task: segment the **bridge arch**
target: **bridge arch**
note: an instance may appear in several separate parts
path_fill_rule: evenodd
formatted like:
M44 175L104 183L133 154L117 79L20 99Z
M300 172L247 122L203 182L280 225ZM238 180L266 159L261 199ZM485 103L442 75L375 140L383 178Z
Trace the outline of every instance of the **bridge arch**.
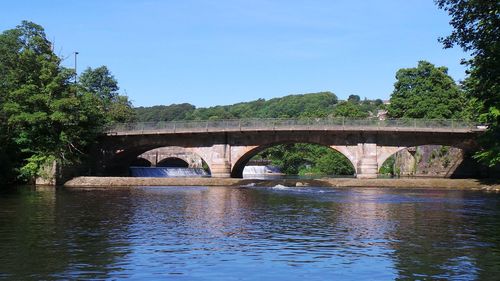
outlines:
M401 168L398 172L394 171L394 175L409 176L453 177L473 176L478 172L472 167L477 166L473 162L466 148L459 144L455 145L445 145L430 143L432 144L420 144L408 147L400 147L391 153L382 153L379 157L379 173L382 168L389 168L386 164L390 157L398 157L392 160Z
M129 176L129 167L133 166L148 167L154 167L160 164L159 166L171 164L173 159L175 159L176 163L182 164L183 167L198 168L204 168L209 173L211 173L211 168L202 155L198 154L196 149L177 146L163 146L159 147L143 146L136 146L128 149L118 150L111 154L110 157L103 157L103 161L100 164L102 168L98 174L108 176ZM175 151L175 153L166 152L165 149L172 151Z
M230 174L232 178L243 178L243 171L249 160L261 152L265 151L265 150L278 145L287 144L296 144L298 143L311 144L329 148L331 150L339 153L346 158L351 165L354 171L356 171L356 166L353 162L351 157L344 152L340 150L335 146L327 145L321 143L311 142L284 141L278 142L269 143L257 146L253 146L245 147L238 149L232 156L231 174Z
M143 158L149 160L152 164L152 166L163 167L169 167L202 168L205 160L195 151L189 148L182 147L178 146L168 146L164 147L160 147L151 149L144 152L139 155L138 158Z
M189 167L189 163L185 160L177 157L167 157L163 159L156 163L156 167L172 167L187 168Z
M377 159L378 167L379 171L382 166L389 158L397 153L406 149L408 149L408 147L402 147L404 146L400 147L391 147L383 149L383 151L380 151L379 150Z

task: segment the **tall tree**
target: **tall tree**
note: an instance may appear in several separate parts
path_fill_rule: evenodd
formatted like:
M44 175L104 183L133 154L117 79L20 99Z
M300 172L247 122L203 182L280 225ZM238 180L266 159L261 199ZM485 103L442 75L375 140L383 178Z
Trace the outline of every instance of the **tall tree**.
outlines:
M482 141L483 149L475 156L480 160L490 166L500 166L500 44L500 2L496 0L435 0L438 7L448 12L451 17L450 24L454 29L450 35L440 39L446 49L457 45L465 51L471 53L471 58L462 62L469 67L468 76L464 84L470 98L476 99L476 110L480 112L480 121L489 123L489 129Z
M94 110L97 100L87 95L80 95L76 90L76 86L70 81L74 74L72 70L63 68L60 64L61 60L53 53L51 44L47 39L42 27L31 22L23 21L20 25L13 29L3 32L0 36L0 115L2 120L1 131L2 150L8 148L7 155L1 157L8 159L7 163L11 163L12 169L2 170L5 178L11 176L13 171L28 179L40 173L41 167L55 160L64 161L71 161L77 158L94 137L96 132Z
M355 103L359 103L361 100L360 96L358 95L349 95L348 99L347 100L347 101Z
M396 74L396 81L393 92L390 99L390 104L388 108L388 116L395 118L401 118L405 117L412 118L457 118L461 117L463 108L465 102L463 94L452 78L447 73L447 67L436 67L431 63L421 60L416 68L399 69Z
M135 119L135 113L127 96L120 95L118 91L119 89L117 81L105 65L94 69L89 67L80 75L79 84L84 92L94 95L100 102L99 108L105 117L105 123L124 122L129 122Z

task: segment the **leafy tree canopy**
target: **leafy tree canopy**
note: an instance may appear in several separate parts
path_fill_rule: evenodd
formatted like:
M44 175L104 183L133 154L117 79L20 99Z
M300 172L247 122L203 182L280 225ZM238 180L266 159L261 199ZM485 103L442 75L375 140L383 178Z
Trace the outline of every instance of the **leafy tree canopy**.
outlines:
M337 97L331 92L316 93L297 95L291 95L280 98L274 98L269 100L261 99L249 102L245 102L224 106L217 106L205 108L197 108L189 104L175 104L167 106L141 107L136 108L137 116L139 121L163 121L186 120L202 120L225 119L254 118L284 118L307 117L325 117L332 113L338 101Z
M261 159L263 158L272 160L272 164L280 168L281 171L287 174L296 175L298 174L303 175L350 175L354 174L354 169L350 161L340 153L328 147L314 144L298 143L294 144L282 144L271 147L258 154L257 158Z
M321 92L298 95L291 95L279 98L274 98L269 100L261 99L249 102L245 102L224 106L217 106L205 108L197 108L190 104L174 104L166 106L141 107L135 108L138 121L167 121L190 120L206 120L252 118L307 118L339 116L352 117L364 117L376 115L376 111L384 107L381 100L375 101L365 100L362 102L342 102L338 103L337 97L332 92Z
M84 85L76 85L73 81L75 74L74 70L62 67L60 58L53 53L51 44L47 38L44 30L41 26L31 22L24 21L14 29L7 30L0 34L0 159L2 163L0 170L0 183L8 183L18 179L28 180L40 175L43 167L55 161L69 163L77 161L85 155L85 150L89 148L108 120L122 120L123 108L127 106L132 113L130 104L116 93L117 89L116 83L105 67L85 72L83 76Z
M479 120L489 124L489 129L482 139L483 149L475 156L480 160L490 166L500 165L500 44L500 2L496 0L435 0L438 7L448 12L451 17L450 25L454 28L450 35L440 39L446 49L458 45L465 51L471 53L472 57L462 62L469 66L468 76L464 84L466 92L472 101L472 105L479 114Z
M395 118L401 118L405 117L412 118L430 118L428 119L443 118L448 119L461 117L465 102L464 95L451 77L447 73L447 67L436 67L431 63L421 60L416 68L399 69L396 74L396 81L393 92L390 99L390 104L388 108L388 116Z
M191 115L196 108L195 106L187 103L181 104L174 104L166 106L164 105L160 105L149 107L140 107L134 108L138 120L143 121L171 121L186 120L187 116Z
M450 48L456 45L460 46L464 51L471 52L472 58L463 62L471 67L469 71L470 77L474 79L468 86L472 95L483 101L487 107L500 105L500 2L496 0L483 0L479 1L467 0L436 0L438 7L448 12L452 18L450 23L454 29L450 35L440 39L445 48Z
M30 22L24 21L13 30L7 30L0 35L0 47L2 51L0 56L1 88L2 103L0 108L4 121L5 130L9 133L2 139L6 146L14 148L9 153L16 163L19 173L27 178L36 175L40 166L54 159L70 160L74 154L82 150L88 143L82 124L91 119L81 109L86 107L81 103L85 100L76 93L76 86L69 81L74 76L74 72L60 66L60 59L55 55L42 27Z
M135 113L127 96L120 95L118 91L119 89L117 81L105 65L94 69L89 67L80 75L79 84L82 91L93 95L100 101L98 108L103 116L105 116L103 121L107 124L117 122L129 122L135 120Z
M355 103L357 103L361 101L360 97L357 95L349 95L349 96L347 101Z
M358 102L348 101L346 102L342 102L337 105L333 114L334 116L339 117L361 118L364 118L369 116L369 111L365 110L364 109Z
M97 68L93 69L89 67L80 75L79 80L81 87L86 91L92 93L96 95L102 100L107 103L110 103L118 98L118 92L119 88L116 80L105 65Z

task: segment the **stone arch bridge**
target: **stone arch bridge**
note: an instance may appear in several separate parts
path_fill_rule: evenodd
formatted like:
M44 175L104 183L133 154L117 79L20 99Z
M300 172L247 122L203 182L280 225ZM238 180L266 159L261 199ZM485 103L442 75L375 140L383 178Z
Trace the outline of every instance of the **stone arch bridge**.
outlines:
M259 152L273 145L285 143L312 143L327 146L338 151L348 158L355 169L357 178L375 178L383 162L394 153L409 147L434 144L451 146L467 151L477 148L476 139L486 128L462 121L447 120L397 119L391 120L329 118L325 119L260 119L208 121L170 122L120 124L110 129L100 140L95 157L94 175L127 175L130 163L144 152L157 148L175 146L184 148L188 151L198 155L206 162L211 171L212 177L241 177L243 169L248 160Z

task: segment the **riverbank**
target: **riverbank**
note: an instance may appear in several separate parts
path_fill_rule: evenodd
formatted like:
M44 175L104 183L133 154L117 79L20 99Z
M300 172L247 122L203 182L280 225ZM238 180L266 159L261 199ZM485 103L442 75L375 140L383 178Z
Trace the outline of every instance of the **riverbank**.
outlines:
M404 188L435 188L466 189L500 191L500 182L496 180L458 179L428 178L410 178L388 179L371 179L337 178L305 179L280 179L268 180L225 178L151 178L129 177L77 177L65 183L64 187L97 187L101 188L114 187L153 186L273 186L277 185L292 186L348 187L381 187Z

